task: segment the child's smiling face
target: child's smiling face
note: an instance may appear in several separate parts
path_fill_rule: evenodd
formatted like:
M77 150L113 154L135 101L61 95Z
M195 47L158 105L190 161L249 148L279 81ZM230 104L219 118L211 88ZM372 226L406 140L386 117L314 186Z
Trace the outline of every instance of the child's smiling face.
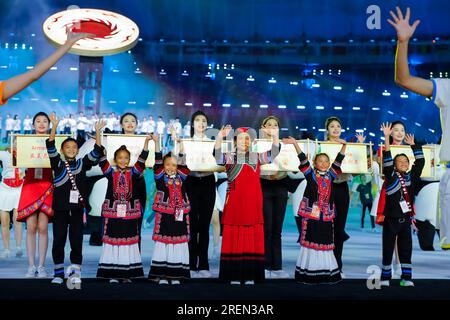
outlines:
M115 159L116 164L119 169L123 170L127 168L130 162L130 157L129 153L124 150L123 150L119 152L118 152Z
M167 175L172 176L176 174L177 170L177 163L175 158L173 157L167 157L164 161L163 166L164 164L164 171Z

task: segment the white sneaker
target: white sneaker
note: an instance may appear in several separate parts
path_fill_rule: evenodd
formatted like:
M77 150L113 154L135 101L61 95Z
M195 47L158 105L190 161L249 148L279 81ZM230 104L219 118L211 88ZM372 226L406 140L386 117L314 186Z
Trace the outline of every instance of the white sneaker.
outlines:
M169 284L167 280L163 279L161 280L159 280L158 284L163 285L168 285Z
M64 279L60 277L56 277L52 279L51 283L54 284L59 284L57 285L63 284L64 280Z
M9 249L4 249L2 253L0 254L0 258L4 258L5 259L10 258L10 256L11 254Z
M116 279L110 279L109 282L111 284L117 284L120 282Z
M231 281L230 284L233 285L239 285L242 283L239 281Z
M408 280L401 280L400 282L400 286L405 287L414 287L414 283L412 281Z
M271 270L265 269L265 279L269 279L272 278L272 274L271 273L273 272L269 271Z
M380 281L380 286L382 286L389 287L390 285L390 281L388 280L384 280Z
M27 272L25 276L27 278L35 278L36 276L36 274L37 270L35 266L30 266L32 267L29 267Z
M346 276L342 271L340 274L342 279L345 279L346 277Z
M196 271L192 271L191 269L190 274L191 278L199 278L199 273Z
M254 285L255 283L253 280L251 281L245 281L245 285Z
M211 272L208 270L200 270L198 273L198 278L211 278L212 276Z
M172 280L171 283L173 285L180 285L180 281L178 280Z
M47 278L48 276L47 271L46 271L44 266L39 266L37 269L37 277L40 278Z
M281 269L282 270L271 271L271 278L278 279L285 279L289 278L289 274L285 271Z
M23 252L22 249L18 248L20 249L16 249L16 256L15 254L16 258L20 258L23 256Z

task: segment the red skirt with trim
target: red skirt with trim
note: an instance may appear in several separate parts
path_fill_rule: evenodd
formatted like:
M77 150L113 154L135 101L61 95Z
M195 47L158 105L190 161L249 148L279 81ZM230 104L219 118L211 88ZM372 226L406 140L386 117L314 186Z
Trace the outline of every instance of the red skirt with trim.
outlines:
M22 189L18 207L18 216L17 220L21 222L25 222L27 218L36 212L40 211L47 215L50 219L54 214L52 207L53 193L53 187L52 180L53 182L52 170L47 168L42 170L42 179L35 179L35 169L28 169Z
M260 282L264 280L264 264L265 260L264 249L264 224L246 225L248 226L234 225L224 225L222 243L220 266L219 279L225 281L247 281L252 280L256 282Z

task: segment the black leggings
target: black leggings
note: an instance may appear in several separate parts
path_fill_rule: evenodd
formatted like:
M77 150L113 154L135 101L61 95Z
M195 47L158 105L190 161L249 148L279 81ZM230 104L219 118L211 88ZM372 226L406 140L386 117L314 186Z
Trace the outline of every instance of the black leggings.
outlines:
M344 182L339 184L333 183L333 196L335 205L336 215L334 222L334 241L335 245L334 254L336 258L339 269L342 271L342 262L343 244L349 237L345 231L345 227L349 208L349 204L350 200L348 182Z
M282 270L282 242L281 238L282 232L282 228L284 220L288 197L288 192L285 183L281 180L272 181L261 179L261 183L263 195L264 232L265 250L265 268L269 270Z
M362 204L362 211L361 222L361 226L362 230L364 227L364 223L366 207L368 210L371 223L372 229L375 228L375 220L373 216L369 213L371 212L373 203L370 203L366 204Z
M189 215L190 223L190 238L189 245L190 269L194 271L203 270L209 270L208 254L209 238L209 230L216 197L215 179L214 175L208 175L208 176L200 178L189 176L186 181L186 188L191 207Z

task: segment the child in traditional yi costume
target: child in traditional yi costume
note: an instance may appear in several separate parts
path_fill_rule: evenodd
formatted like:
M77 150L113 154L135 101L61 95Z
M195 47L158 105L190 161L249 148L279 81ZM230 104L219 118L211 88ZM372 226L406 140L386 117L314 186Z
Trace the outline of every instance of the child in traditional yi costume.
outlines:
M152 208L155 213L155 223L153 237L155 244L149 276L149 279L158 281L159 284L168 284L168 279L173 284L180 284L180 280L190 278L189 251L188 243L190 239L189 220L189 216L190 206L186 190L186 186L184 182L189 174L189 170L184 163L185 159L182 153L182 145L178 157L175 157L170 153L163 157L158 142L158 136L154 134L154 138L156 149L154 171L154 176L157 190Z
M385 176L386 192L386 197L383 215L383 233L382 237L383 241L383 253L381 283L382 286L389 286L392 275L391 266L395 243L397 242L400 263L402 272L400 286L414 286L412 280L412 267L411 263L412 249L412 244L411 225L414 225L414 217L415 213L414 206L415 188L419 182L425 163L422 147L415 144L413 135L406 135L405 142L410 145L414 153L415 161L410 172L408 171L410 166L409 159L406 154L398 154L393 159L390 151L391 147L389 137L392 132L392 124L383 124L381 128L384 133L386 140L386 147L383 153L383 172Z
M102 210L102 215L104 219L103 247L96 277L110 279L110 283L117 283L120 279L124 282L131 282L131 278L140 278L144 276L139 245L140 236L139 227L139 219L142 213L139 198L140 191L136 187L145 169L145 162L148 156L148 144L151 137L147 135L143 150L134 166L129 169L130 156L130 152L124 145L114 152L114 159L116 167L111 166L105 155L100 160L100 166L104 175L108 180L108 187Z
M304 174L307 181L307 185L297 214L301 217L300 252L296 267L295 278L298 282L309 284L335 283L341 280L340 270L333 252L334 246L334 238L333 234L335 211L332 193L332 183L342 172L340 167L345 155L346 145L346 141L339 139L338 141L343 144L340 152L337 156L330 168L330 157L326 154L320 153L315 156L314 163L314 168L311 167L306 155L301 150L294 138L290 137L287 139L283 139L283 143L292 144L295 146L300 162L299 170Z
M228 181L227 197L222 218L223 232L219 278L234 285L245 284L251 285L264 280L265 276L264 269L265 265L264 242L263 199L260 181L260 166L271 162L272 157L279 152L279 146L278 135L274 136L272 151L262 153L250 152L252 139L247 128L238 128L235 133L236 152L222 154L221 149L223 138L227 136L232 127L227 126L222 128L217 137L214 151L218 165L225 165Z
M76 159L79 150L77 141L72 138L68 138L63 141L61 145L61 151L64 157L63 161L55 146L55 137L57 128L60 120L53 114L50 119L53 126L51 132L49 139L45 140L51 166L54 173L53 186L54 186L52 207L54 211L53 224L53 242L52 253L54 265L54 275L53 284L62 284L64 277L64 249L66 242L68 232L69 234L71 252L70 256L71 264L67 271L67 275L72 284L77 284L81 283L82 246L83 240L83 223L86 217L87 204L86 200L88 196L85 183L87 171L97 164L100 157L103 152L101 145L100 131L104 126L105 122L97 122L95 126L96 134L96 144L93 150L81 159Z

